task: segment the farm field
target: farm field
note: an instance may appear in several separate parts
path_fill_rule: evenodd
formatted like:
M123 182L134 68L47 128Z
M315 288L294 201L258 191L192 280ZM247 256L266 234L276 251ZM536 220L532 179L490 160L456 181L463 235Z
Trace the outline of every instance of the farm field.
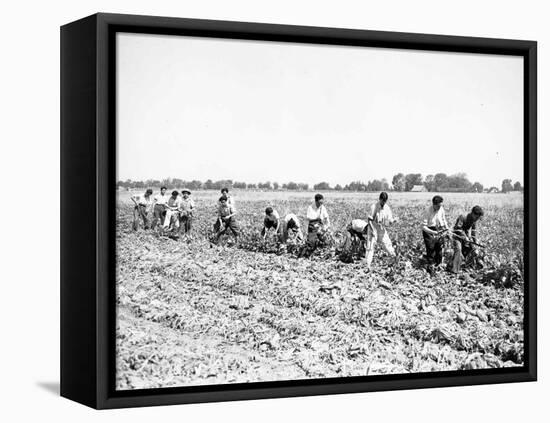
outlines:
M432 278L422 267L424 247L419 224L422 214L434 193L391 193L388 203L399 222L388 229L399 256L397 265L377 249L371 272L367 273L363 262L342 263L332 249L320 251L309 258L298 258L292 253L281 253L268 242L264 246L259 237L265 207L272 206L283 216L290 211L297 214L305 228L305 214L314 192L253 192L233 190L241 234L237 242L222 240L218 246L208 240L214 220L218 191L200 191L193 193L196 206L193 234L189 239L173 240L150 230L132 231L133 209L129 192L118 191L117 218L117 389L131 389L437 371L519 366L523 364L523 197L518 194L442 194L448 221L452 225L458 216L477 204L484 208L485 216L478 226L479 241L486 246L483 269L463 272L459 277L441 270ZM377 193L331 192L324 193L336 240L341 240L347 224L352 218L365 218L367 209L378 197Z

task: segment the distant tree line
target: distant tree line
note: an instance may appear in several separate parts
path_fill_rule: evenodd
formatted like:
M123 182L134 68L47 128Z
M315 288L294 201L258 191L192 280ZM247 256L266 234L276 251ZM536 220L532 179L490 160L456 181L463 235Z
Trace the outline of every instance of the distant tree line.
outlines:
M450 175L443 173L437 173L433 175L427 175L424 179L420 173L412 173L408 174L398 173L392 177L392 187L394 191L410 191L416 186L423 186L427 191L434 192L500 192L523 191L523 185L518 181L513 184L511 179L504 179L500 190L494 186L486 188L479 182L471 182L465 173L458 173Z
M187 188L191 190L220 190L225 187L229 189L272 190L302 190L306 191L310 188L309 184L292 182L281 184L277 182L268 181L255 183L250 183L235 181L229 179L225 180L218 180L214 181L210 179L203 181L196 180L188 181L177 178L166 178L161 180L151 179L143 181L134 181L130 179L118 181L117 186L121 188L136 189L165 186L170 188L174 187Z
M314 190L325 190L348 191L387 191L391 190L391 186L386 179L378 180L376 179L369 182L355 181L351 182L344 186L337 184L332 188L329 183L325 182L321 182L313 185Z
M512 179L503 179L500 191L497 187L486 188L479 182L470 182L465 173L458 173L450 175L443 173L438 173L434 175L428 175L424 178L421 173L413 173L407 174L399 173L393 176L391 184L385 179L374 179L368 182L354 181L344 185L337 184L333 187L327 182L322 182L312 185L313 190L318 191L330 190L341 191L392 191L407 192L418 186L423 187L425 191L436 192L498 192L523 191L523 187L519 181L512 184ZM194 180L188 181L177 178L166 178L161 180L149 179L144 181L122 180L117 182L118 188L135 189L140 189L163 186L185 188L192 190L220 190L225 187L232 189L267 190L281 190L306 191L310 189L310 185L306 183L289 182L281 184L277 182L268 181L255 183L249 183L227 179L214 181L210 179L204 181Z

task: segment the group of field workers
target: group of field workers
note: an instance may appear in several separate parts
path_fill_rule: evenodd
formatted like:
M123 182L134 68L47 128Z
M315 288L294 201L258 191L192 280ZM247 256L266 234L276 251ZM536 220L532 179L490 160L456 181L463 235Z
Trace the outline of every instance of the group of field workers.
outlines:
M470 212L458 217L453 228L448 225L443 205L443 198L437 195L432 198L432 204L423 213L420 223L423 238L426 250L427 271L433 275L437 267L441 265L443 260L443 249L446 240L451 240L453 244L453 259L449 269L452 273L459 273L465 258L468 258L470 263L474 263L477 251L476 247L482 247L477 241L476 223L483 215L482 207L474 206ZM367 220L358 219L352 220L347 229L352 240L359 239L365 246L365 252L367 268L370 269L374 254L374 245L379 244L389 256L397 258L397 256L386 228L398 220L393 215L390 208L387 204L388 196L387 192L381 192L378 201L369 207Z
M178 232L186 234L191 231L193 215L193 210L195 207L194 201L190 198L191 192L185 189L180 192L176 190L172 191L171 195L167 195L167 187L162 186L159 194L153 196L153 189L147 189L144 194L132 195L131 199L135 205L134 210L133 230L137 230L139 226L139 221L142 220L144 229L155 229L159 223L162 231L167 232Z
M453 259L447 270L458 274L466 258L469 264L475 262L477 247L482 247L477 241L476 223L483 215L483 210L478 206L473 207L469 213L459 216L452 228L448 224L443 206L443 198L439 195L432 197L432 204L425 210L419 223L426 250L426 270L433 275L438 267L442 264L445 241L450 240L453 246ZM306 213L307 223L307 237L303 234L299 218L293 213L289 213L282 217L273 207L266 207L260 236L265 240L272 233L281 247L288 245L301 246L298 250L301 257L307 257L317 249L334 245L334 241L329 214L322 194L316 194ZM142 219L144 228L155 229L159 224L162 232L170 236L188 235L191 230L195 205L188 190L174 191L168 196L166 187L161 187L160 193L154 196L152 189L147 189L144 194L135 195L131 198L135 205L133 227L135 231ZM357 251L360 257L365 260L367 270L371 269L376 245L380 246L391 258L398 259L387 229L388 226L398 221L388 205L388 193L382 192L376 202L368 207L365 219L354 219L346 226L345 241L340 251L341 257L351 258ZM239 228L234 198L229 193L228 188L223 188L217 204L217 217L214 223L212 242L216 244L223 235L239 236Z

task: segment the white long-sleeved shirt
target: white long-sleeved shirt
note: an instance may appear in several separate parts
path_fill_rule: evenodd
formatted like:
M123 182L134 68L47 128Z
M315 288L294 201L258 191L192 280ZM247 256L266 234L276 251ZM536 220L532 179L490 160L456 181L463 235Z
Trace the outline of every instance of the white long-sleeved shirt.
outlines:
M380 202L379 201L371 205L370 210L368 216L374 223L385 226L390 224L394 222L394 218L392 212L390 208L386 203L382 209Z
M308 207L306 216L309 221L320 220L325 227L330 227L330 221L328 213L324 204L318 207L314 204Z
M438 211L434 210L433 206L429 206L425 211L422 218L422 228L423 230L428 227L445 228L449 228L446 218L445 212L443 207L441 206Z

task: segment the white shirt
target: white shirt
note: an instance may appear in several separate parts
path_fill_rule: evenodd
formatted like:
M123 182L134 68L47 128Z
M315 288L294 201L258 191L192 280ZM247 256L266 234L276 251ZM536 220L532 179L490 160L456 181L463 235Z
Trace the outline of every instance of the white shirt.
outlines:
M364 232L365 227L368 225L368 222L364 220L360 219L355 219L351 221L352 229L357 232Z
M320 220L325 227L330 226L330 222L328 213L325 206L321 205L318 209L315 204L308 206L306 217L309 221L316 220Z
M446 219L444 208L441 206L438 211L434 210L433 206L429 206L425 211L423 215L422 222L422 228L429 227L444 228L448 228L448 225Z
M386 203L382 209L379 201L371 205L368 217L375 223L380 224L384 226L391 224L394 220L390 207Z
M143 194L138 194L131 197L136 200L136 202L140 205L146 206L150 206L152 203L152 201L151 196L147 197Z
M165 205L167 203L168 199L171 196L164 194L165 195L160 194L156 194L154 198L155 204L161 205Z

